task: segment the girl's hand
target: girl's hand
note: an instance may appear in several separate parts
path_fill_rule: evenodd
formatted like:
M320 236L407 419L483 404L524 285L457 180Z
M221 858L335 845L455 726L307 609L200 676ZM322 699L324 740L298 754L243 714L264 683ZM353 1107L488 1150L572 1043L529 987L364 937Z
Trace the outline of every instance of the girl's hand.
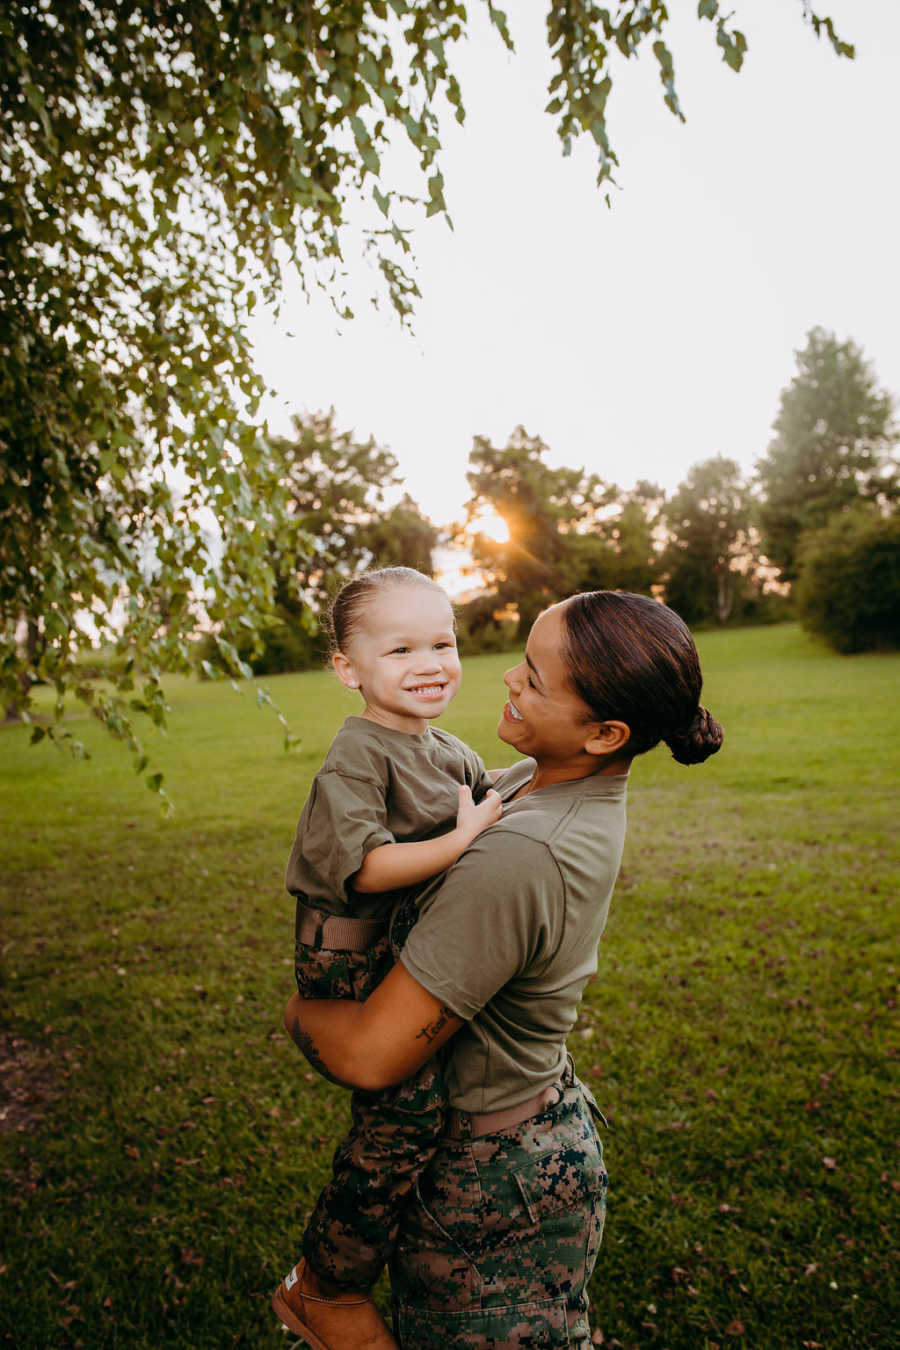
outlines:
M498 820L502 814L502 801L499 794L493 789L489 789L481 802L476 805L473 800L471 790L467 785L461 785L458 790L459 794L456 824L456 831L464 847L471 843L480 833Z

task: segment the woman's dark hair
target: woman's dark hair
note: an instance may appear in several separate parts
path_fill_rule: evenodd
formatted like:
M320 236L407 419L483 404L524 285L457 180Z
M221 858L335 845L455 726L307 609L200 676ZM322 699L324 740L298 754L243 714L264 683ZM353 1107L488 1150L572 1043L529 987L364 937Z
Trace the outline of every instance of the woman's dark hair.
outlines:
M719 749L725 737L721 726L699 702L702 680L698 655L689 629L672 609L648 597L633 593L601 590L577 594L563 605L564 657L573 687L598 721L617 720L626 724L631 732L623 753L629 757L648 751L663 740L680 764L700 763Z
M363 623L365 610L379 591L391 586L405 586L420 585L429 587L445 595L441 587L428 576L411 568L400 566L393 566L367 572L355 578L343 586L332 603L329 615L333 651L345 651L347 644Z

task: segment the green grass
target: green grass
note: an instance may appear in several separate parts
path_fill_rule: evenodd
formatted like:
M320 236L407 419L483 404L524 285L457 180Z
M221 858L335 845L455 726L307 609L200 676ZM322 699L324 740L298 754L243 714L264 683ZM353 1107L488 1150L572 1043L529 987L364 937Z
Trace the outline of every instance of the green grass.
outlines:
M889 1033L897 982L889 907L897 882L898 656L835 657L790 626L701 636L706 701L726 725L726 749L706 765L684 770L659 750L634 764L628 846L595 981L589 988L570 1048L613 1125L604 1142L612 1180L606 1234L592 1287L594 1323L611 1346L688 1350L704 1346L882 1348L896 1343L896 1240L889 1216L895 1196L896 1042ZM166 820L119 748L88 723L78 728L94 754L88 765L28 743L25 729L0 730L0 776L4 1105L0 1337L20 1350L285 1347L268 1305L269 1291L297 1253L300 1232L346 1118L345 1095L311 1075L280 1032L280 1012L291 989L291 908L281 878L305 790L337 723L355 705L328 675L315 673L270 680L271 690L304 744L285 756L274 717L224 686L172 683L171 734L152 745L178 810ZM468 659L462 692L444 722L497 766L511 756L494 738L505 657Z

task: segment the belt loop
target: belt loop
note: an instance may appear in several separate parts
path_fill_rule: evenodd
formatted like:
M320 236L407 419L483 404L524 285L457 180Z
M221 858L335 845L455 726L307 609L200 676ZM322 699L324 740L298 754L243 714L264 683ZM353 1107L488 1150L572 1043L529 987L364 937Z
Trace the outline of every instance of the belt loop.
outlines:
M576 1079L588 1108L595 1121L600 1121L607 1130L612 1129L605 1115L600 1108L592 1091L587 1085L580 1080Z
M448 1122L448 1127L453 1138L465 1141L471 1141L473 1134L472 1118L470 1113L456 1108L452 1108Z
M303 945L314 951L321 951L323 946L323 935L325 916L322 912L311 906L305 893L298 893L296 899L296 909L295 930L299 935L302 918L311 919L315 925L312 941L303 940Z

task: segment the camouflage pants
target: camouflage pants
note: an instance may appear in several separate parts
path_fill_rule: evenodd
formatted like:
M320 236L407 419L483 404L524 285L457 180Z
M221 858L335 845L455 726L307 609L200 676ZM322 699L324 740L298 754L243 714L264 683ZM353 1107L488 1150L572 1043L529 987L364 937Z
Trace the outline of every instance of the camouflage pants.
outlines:
M416 1200L405 1212L391 1262L396 1334L405 1350L590 1350L587 1285L599 1249L604 1221L607 1178L600 1144L583 1087L569 1072L563 1082L561 1100L545 1112L521 1124L474 1140L443 1139L435 1158L416 1186Z
M297 988L301 998L316 999L352 999L363 1002L384 977L392 963L388 931L363 952L316 948L295 940L294 965Z
M411 1195L417 1177L433 1156L444 1125L446 1102L439 1066L432 1059L413 1077L392 1088L377 1092L354 1091L351 1098L352 1128L335 1150L331 1179L319 1196L303 1237L303 1253L316 1273L346 1288L365 1288L375 1284L393 1248L402 1213ZM302 998L352 998L362 1002L383 978L393 961L387 935L363 952L324 950L295 944L295 973Z

